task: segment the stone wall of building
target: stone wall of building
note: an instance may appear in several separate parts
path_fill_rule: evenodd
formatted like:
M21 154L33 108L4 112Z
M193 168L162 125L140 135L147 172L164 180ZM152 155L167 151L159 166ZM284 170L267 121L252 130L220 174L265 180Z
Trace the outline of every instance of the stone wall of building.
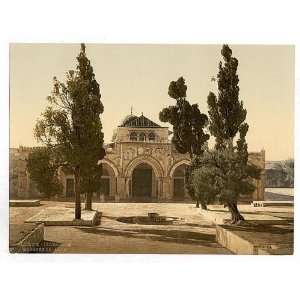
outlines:
M41 197L41 195L37 189L35 183L31 180L29 175L27 171L27 159L29 154L33 148L20 146L19 148L11 148L9 154L10 158L9 167L9 189L10 199L31 198Z

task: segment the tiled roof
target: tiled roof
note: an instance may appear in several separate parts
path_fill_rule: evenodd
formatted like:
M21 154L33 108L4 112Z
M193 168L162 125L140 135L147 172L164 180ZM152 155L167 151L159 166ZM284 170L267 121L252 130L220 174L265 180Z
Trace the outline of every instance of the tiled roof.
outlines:
M142 115L139 117L132 115L127 117L126 117L124 121L121 123L120 127L133 127L138 128L136 127L145 128L160 128L161 126L155 123L149 119Z

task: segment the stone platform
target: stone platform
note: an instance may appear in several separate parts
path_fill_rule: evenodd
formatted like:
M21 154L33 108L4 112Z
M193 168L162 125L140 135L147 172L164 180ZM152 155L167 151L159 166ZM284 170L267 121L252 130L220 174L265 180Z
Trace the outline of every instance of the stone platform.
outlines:
M9 202L9 206L12 207L26 207L39 206L40 204L40 200L10 200Z
M216 238L217 242L234 253L239 254L293 254L293 248L294 224L293 219L293 207L256 207L249 205L240 205L239 209L245 220L238 224L233 225L229 224L230 218L230 214L227 209L220 205L210 205L207 210L201 210L201 215L206 219L210 221L216 225Z
M20 252L30 252L30 248L39 247L40 243L44 240L44 224L10 224L9 233L9 248L11 253Z
M239 225L220 225L216 226L216 240L224 247L236 254L253 255L288 255L293 254L293 230L285 220L281 222L270 223L270 222L265 223L252 221L248 221Z
M46 226L71 226L75 225L80 226L92 226L96 225L100 223L101 213L98 211L90 211L82 210L81 215L81 219L79 220L74 219L74 208L67 208L56 206L58 207L49 207L44 209L37 214L26 220L26 223L42 223Z

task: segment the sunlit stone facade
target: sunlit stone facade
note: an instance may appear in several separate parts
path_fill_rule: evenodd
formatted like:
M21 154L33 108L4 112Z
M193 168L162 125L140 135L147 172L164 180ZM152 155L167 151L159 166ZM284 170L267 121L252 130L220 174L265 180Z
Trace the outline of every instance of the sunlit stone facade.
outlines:
M130 115L117 127L112 143L106 145L106 156L101 162L103 166L102 185L102 191L99 197L103 200L112 200L116 201L125 200L132 201L142 199L146 199L150 201L184 201L189 199L186 191L184 187L185 183L185 167L190 163L189 156L177 152L175 148L171 143L169 138L170 132L168 128L159 126L144 116L139 117ZM30 148L20 148L18 149L11 149L11 173L16 177L11 185L11 197L33 197L38 194L30 182L29 176L26 171L26 162L24 159L30 151ZM256 190L252 196L253 200L264 200L264 177L265 155L264 151L254 153L249 153L249 160L263 169L261 180L256 180ZM60 178L64 187L63 192L63 196L70 197L74 194L74 178L72 174L65 174L60 171Z

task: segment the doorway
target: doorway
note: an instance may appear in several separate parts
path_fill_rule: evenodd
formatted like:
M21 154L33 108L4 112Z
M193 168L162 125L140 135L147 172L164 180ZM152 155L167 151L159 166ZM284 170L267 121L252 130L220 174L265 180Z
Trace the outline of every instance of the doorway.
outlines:
M132 196L135 197L151 198L152 197L153 183L152 179L153 177L153 171L151 166L145 163L138 165L134 170L132 176Z

